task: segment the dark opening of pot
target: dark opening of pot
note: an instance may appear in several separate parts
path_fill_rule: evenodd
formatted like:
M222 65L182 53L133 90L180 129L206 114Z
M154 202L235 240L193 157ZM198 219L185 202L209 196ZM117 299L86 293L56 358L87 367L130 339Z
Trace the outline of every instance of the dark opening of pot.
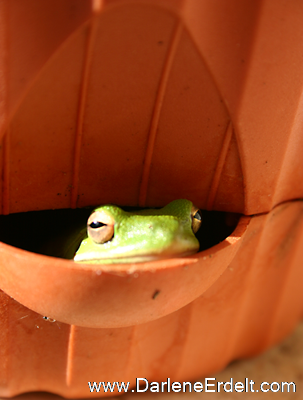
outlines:
M29 251L37 253L59 257L63 256L55 250L70 237L73 233L78 232L86 226L86 222L94 207L88 207L81 209L67 209L34 211L0 216L0 241L13 246ZM208 211L202 210L202 215L203 219L201 228L196 235L200 244L200 251L205 250L221 242L233 232L240 218L240 214L215 211ZM64 258L72 258L80 243L74 244L69 256ZM122 207L128 211L133 211L139 209L132 207Z

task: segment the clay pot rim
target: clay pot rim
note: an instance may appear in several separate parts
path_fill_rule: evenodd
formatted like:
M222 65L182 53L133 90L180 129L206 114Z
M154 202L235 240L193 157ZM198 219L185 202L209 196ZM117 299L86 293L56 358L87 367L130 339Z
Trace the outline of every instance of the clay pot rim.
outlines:
M200 296L216 282L229 265L239 247L251 218L242 215L233 233L222 242L208 249L191 256L187 257L154 261L145 263L100 265L92 264L80 264L72 261L32 253L0 243L0 275L1 289L17 301L35 312L68 324L80 326L102 328L112 328L135 325L151 321L169 314L188 304Z
M67 260L56 257L48 256L21 249L5 243L0 242L0 249L6 251L11 252L13 251L17 257L25 258L34 257L40 259L43 264L51 262L53 265L63 267L69 269L82 270L110 274L122 276L121 275L128 276L135 272L144 272L148 271L153 272L164 269L171 268L184 264L189 265L214 254L231 245L234 245L243 235L250 221L251 217L249 216L242 215L239 220L237 225L232 233L221 242L205 250L200 251L190 256L169 258L137 263L125 263L109 264L77 263L72 260Z

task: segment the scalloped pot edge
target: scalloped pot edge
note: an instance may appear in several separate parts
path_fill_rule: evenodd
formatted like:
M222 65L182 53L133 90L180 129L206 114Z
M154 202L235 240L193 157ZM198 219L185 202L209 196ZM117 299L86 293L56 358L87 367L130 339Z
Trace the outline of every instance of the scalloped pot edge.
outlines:
M88 327L119 327L135 325L151 321L171 313L188 304L205 292L222 274L228 266L236 253L251 219L250 217L242 216L234 232L222 242L206 250L189 257L155 261L146 263L110 265L77 264L71 261L35 254L0 243L0 269L1 289L10 296L25 306L38 313L69 324Z

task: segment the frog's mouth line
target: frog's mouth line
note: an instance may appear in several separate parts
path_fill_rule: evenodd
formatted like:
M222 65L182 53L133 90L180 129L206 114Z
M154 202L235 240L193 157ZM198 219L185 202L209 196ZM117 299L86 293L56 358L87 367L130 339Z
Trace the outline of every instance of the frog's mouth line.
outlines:
M181 258L189 256L198 252L195 250L189 251L177 254L175 253L171 253L159 255L148 255L126 256L106 258L100 258L100 254L96 253L95 256L92 253L92 257L89 258L85 255L77 254L74 258L74 262L81 263L107 264L120 263L140 263L159 260L174 258Z

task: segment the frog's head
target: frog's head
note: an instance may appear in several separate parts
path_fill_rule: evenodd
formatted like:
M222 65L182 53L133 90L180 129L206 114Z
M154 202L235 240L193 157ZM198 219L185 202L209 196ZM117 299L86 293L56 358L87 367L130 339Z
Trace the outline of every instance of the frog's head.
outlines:
M165 258L185 256L195 253L199 248L199 242L195 236L201 224L202 220L200 211L188 200L176 200L161 209L148 209L136 212L127 212L114 205L105 205L94 210L87 221L87 238L82 241L74 258L75 262L96 263L112 263L141 262Z

